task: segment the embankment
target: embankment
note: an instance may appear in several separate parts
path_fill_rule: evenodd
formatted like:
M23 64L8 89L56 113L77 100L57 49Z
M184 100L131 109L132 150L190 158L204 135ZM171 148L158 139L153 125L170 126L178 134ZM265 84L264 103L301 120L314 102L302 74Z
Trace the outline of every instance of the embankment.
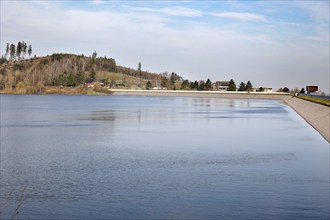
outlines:
M122 95L145 96L179 96L196 97L219 98L242 99L255 99L278 100L282 100L285 102L316 130L330 143L330 107L315 103L305 100L294 97L285 93L258 93L236 92L229 92L207 91L180 91L158 90L111 90L113 93L113 95Z
M145 96L174 96L181 97L179 96L197 97L220 98L244 99L257 99L280 100L284 100L289 97L291 97L286 93L262 93L250 92L251 93L244 92L230 92L208 91L193 91L171 90L126 90L112 89L113 95L122 95Z
M329 142L330 142L330 107L312 102L294 97L285 100L288 105L294 110L303 118L315 129Z

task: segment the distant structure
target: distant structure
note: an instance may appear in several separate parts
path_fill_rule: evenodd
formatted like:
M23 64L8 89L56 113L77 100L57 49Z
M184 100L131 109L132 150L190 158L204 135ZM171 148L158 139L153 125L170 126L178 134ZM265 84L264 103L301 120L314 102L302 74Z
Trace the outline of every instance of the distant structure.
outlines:
M266 87L261 87L262 89L263 90L258 92L272 92L272 88ZM259 88L259 90L260 90L260 89Z
M317 92L318 90L318 86L306 86L306 90L307 94L312 94Z
M95 83L97 83L93 80L95 79L87 79L84 84L85 86L89 88L93 88ZM96 82L101 86L105 86L106 82L106 80L104 79L102 79Z
M214 90L223 91L227 91L229 85L229 81L216 81L214 85L215 86Z

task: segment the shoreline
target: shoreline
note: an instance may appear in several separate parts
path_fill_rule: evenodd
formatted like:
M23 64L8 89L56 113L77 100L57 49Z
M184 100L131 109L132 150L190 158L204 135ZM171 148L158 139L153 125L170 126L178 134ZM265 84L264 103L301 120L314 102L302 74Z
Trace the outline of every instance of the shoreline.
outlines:
M134 90L114 89L110 89L113 95L120 95L143 96L161 96L194 97L217 98L224 98L247 99L263 99L280 100L284 100L292 96L288 93L278 92L245 92L247 91L242 92L238 92L216 91L196 91L174 90Z
M271 92L267 93L253 92L248 93L246 92L230 92L208 91L179 91L173 90L127 90L111 89L112 95L144 96L163 96L192 97L215 98L238 99L252 99L275 100L282 100L289 106L309 124L330 144L330 107L324 105L301 99L294 97L287 93Z

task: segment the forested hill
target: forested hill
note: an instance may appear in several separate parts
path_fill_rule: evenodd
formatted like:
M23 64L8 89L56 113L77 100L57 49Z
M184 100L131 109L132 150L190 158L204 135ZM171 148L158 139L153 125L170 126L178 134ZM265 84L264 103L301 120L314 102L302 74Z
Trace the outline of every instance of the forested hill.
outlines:
M77 55L71 54L54 54L43 57L38 57L27 59L11 59L1 58L0 67L0 91L3 93L43 93L47 87L83 87L86 81L98 83L101 82L107 87L141 88L145 89L147 84L154 87L161 86L162 82L170 78L174 81L182 81L183 78L174 73L170 74L151 73L146 71L142 71L140 62L137 69L130 68L117 65L115 59L103 57L97 57L95 52L92 56Z

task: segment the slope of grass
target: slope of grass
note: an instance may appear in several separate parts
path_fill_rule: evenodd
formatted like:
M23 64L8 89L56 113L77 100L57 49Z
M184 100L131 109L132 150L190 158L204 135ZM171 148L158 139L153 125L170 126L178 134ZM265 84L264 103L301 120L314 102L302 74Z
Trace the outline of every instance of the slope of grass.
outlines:
M307 96L301 95L297 96L297 98L303 99L309 101L320 104L330 107L330 100L321 99L321 98Z

